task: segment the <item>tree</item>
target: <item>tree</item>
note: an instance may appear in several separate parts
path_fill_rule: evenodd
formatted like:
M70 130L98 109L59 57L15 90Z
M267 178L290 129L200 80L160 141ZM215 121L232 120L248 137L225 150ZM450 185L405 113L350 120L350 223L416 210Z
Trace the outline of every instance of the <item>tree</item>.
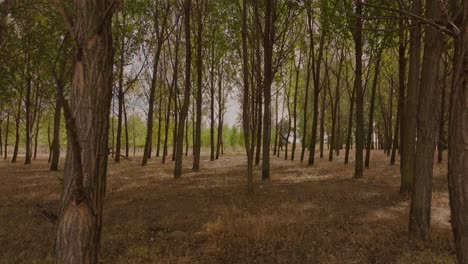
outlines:
M420 79L421 34L421 27L419 21L414 21L411 23L410 36L409 63L408 84L407 93L405 99L405 116L402 128L403 129L404 139L401 143L401 179L400 194L407 194L411 192L413 184L414 174L414 167L417 120L418 99L419 95ZM422 15L422 0L413 0L411 10L414 15Z
M184 137L184 126L188 113L189 104L190 100L191 80L190 81L191 73L191 57L192 59L191 49L190 16L192 4L191 0L184 0L184 17L185 39L185 50L186 54L185 65L185 84L183 104L179 117L178 125L177 140L178 144L176 145L175 162L174 178L176 179L181 177L182 171L182 162L183 146L182 142Z
M356 25L354 34L355 50L355 56L356 60L355 65L355 79L354 83L356 94L356 126L355 143L356 141L355 167L354 178L363 178L363 149L364 144L363 142L364 134L363 105L363 101L362 72L362 18L361 20L362 12L362 5L361 0L355 0L356 8Z
M461 19L458 25L459 33L455 39L454 74L451 98L451 103L449 119L449 134L448 183L450 197L451 217L451 221L457 253L457 259L459 263L468 263L468 196L467 191L468 179L465 174L468 170L468 125L467 121L468 111L468 49L468 1L463 1L459 7L456 2L452 0L453 14L461 10Z
M442 48L442 33L438 30L429 26L426 29L423 62L422 67L419 99L417 120L418 120L416 151L414 167L415 173L412 197L411 202L409 229L412 234L422 238L427 238L429 234L431 211L432 187L433 162L435 147L435 141L436 121L433 115L433 106L436 101L435 97L437 86L439 67ZM427 0L426 5L426 17L435 21L441 18L441 11L439 5L436 0Z
M72 82L70 104L64 100L64 108L66 120L68 141L66 163L57 227L57 233L55 245L55 263L97 263L102 225L102 215L105 192L107 168L109 120L112 86L112 44L111 21L115 6L113 1L107 0L80 0L74 1L74 8L70 10L64 6L63 2L55 0L54 4L59 10L63 17L76 48L72 76Z
M194 152L193 171L199 171L201 150L201 137L202 109L202 105L203 71L203 56L203 30L204 0L198 0L197 5L197 11L198 9L197 18L197 62L196 60L197 68L197 78L196 103L196 124L195 137L193 149Z

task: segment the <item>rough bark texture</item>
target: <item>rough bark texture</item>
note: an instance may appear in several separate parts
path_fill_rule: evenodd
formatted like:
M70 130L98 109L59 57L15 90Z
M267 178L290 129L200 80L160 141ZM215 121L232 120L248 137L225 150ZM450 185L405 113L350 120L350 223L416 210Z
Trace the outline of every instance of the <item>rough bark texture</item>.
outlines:
M55 244L55 263L98 263L103 205L106 187L109 121L112 84L112 46L111 23L113 7L110 0L75 0L74 5L73 15L66 15L63 8L63 14L76 45L73 71L71 95L71 107L64 105L66 114L68 141L66 162L61 200L57 225L57 234ZM74 19L72 24L69 19Z
M414 235L423 238L427 238L429 234L431 211L432 187L433 165L435 146L436 118L434 118L433 108L437 91L438 73L442 47L442 33L436 29L430 27L426 27L424 50L421 78L421 92L419 98L418 112L417 119L418 124L415 163L414 165L415 173L410 213L409 231ZM426 14L427 18L437 21L440 17L440 10L436 0L427 0L426 5Z

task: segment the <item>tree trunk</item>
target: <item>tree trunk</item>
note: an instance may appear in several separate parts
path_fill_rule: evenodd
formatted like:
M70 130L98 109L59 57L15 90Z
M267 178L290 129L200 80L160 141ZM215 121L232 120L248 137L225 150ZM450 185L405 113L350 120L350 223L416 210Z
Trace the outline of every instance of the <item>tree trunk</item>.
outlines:
M158 125L157 138L156 153L156 157L159 157L160 153L161 141L162 120L162 115L163 111L162 109L163 91L163 87L161 84L159 96L158 111ZM162 76L161 77L162 79Z
M253 147L250 143L250 120L249 87L249 80L248 57L248 51L247 40L248 36L247 27L247 5L246 1L243 1L242 8L242 58L243 80L243 97L242 106L243 110L242 115L244 138L244 143L247 156L247 189L248 193L253 193Z
M216 159L219 159L220 154L222 151L222 147L223 127L223 115L224 111L223 100L222 77L223 77L222 71L220 71L218 81L218 129L217 142L216 155Z
M19 132L20 128L21 114L22 98L20 97L18 100L18 110L15 122L15 142L13 154L12 158L11 163L16 163L18 154L19 146L20 135Z
M380 47L378 53L375 68L374 76L371 94L371 97L369 113L369 119L367 135L366 149L365 164L365 168L369 168L372 139L374 123L374 114L375 102L376 92L378 84L378 79L380 71L381 57L383 51ZM391 93L390 96L392 96Z
M198 14L197 21L198 19L197 32L197 82L196 105L196 126L194 146L194 157L193 166L192 170L198 172L200 167L201 145L202 105L203 71L203 43L203 12L204 0L198 0Z
M317 138L318 117L319 111L320 82L321 63L323 55L324 47L325 42L326 30L322 30L321 34L319 47L317 59L313 63L313 70L314 72L313 77L314 86L313 109L312 132L311 140L309 148L310 153L308 163L309 165L313 165L315 161L315 150ZM309 34L310 44L312 47L314 42L313 39L312 20L313 12L309 2L307 6L307 12L309 24Z
M355 83L354 83L356 94L356 126L355 143L356 141L355 167L354 178L363 178L363 168L364 126L363 114L364 109L363 102L364 97L362 83L362 53L363 55L362 46L363 46L362 41L362 4L361 0L356 0L356 26L354 34L355 50L355 56L356 60L355 65Z
M177 141L175 163L174 178L177 179L181 177L182 171L182 162L183 146L182 142L184 137L184 126L188 112L189 104L190 100L191 80L191 60L192 56L191 51L190 15L192 4L192 0L184 0L184 13L185 41L186 45L185 50L186 54L185 65L185 85L183 106L182 107L179 118L179 124L177 136Z
M302 53L300 53L299 58L299 60L296 71L296 80L294 92L293 109L293 134L294 132L292 146L291 160L294 160L295 156L296 147L297 133L297 104L298 90L300 73L300 69L302 57Z
M38 110L38 114L36 124L36 129L34 137L34 144L33 159L36 160L37 156L38 141L40 124L41 116L41 110ZM1 134L0 132L0 136L1 138Z
M319 127L320 133L320 140L319 144L320 158L323 158L324 148L325 128L325 111L326 99L325 90L323 94L322 92L322 99L320 109L320 129ZM327 89L330 89L330 84L328 79L327 84ZM328 77L328 70L326 70L326 80Z
M402 18L399 21L399 58L398 62L399 68L399 93L398 98L397 121L395 129L393 144L392 153L390 164L392 165L395 164L396 153L397 148L400 154L403 145L403 141L405 136L403 133L403 128L405 120L405 88L406 66L406 56L405 58L406 51L404 22ZM401 166L401 160L400 162L400 168Z
M307 138L308 118L307 119L308 112L308 108L310 84L311 73L312 69L311 70L312 59L313 47L314 46L310 45L308 54L307 67L306 79L305 90L304 104L303 121L303 133L302 142L301 159L301 163L304 159L305 151L307 142ZM308 19L309 27L311 24L311 22L309 18ZM309 28L309 34L311 34L310 31L313 28Z
M353 118L354 106L356 90L354 86L352 91L350 95L350 106L348 118L348 124L346 140L345 153L345 164L348 164L349 160L349 153L350 149L352 146L352 141L351 143L352 138Z
M266 0L265 14L264 45L264 89L263 93L264 97L264 105L263 128L262 169L262 180L270 180L270 151L271 129L271 88L273 79L272 66L272 62L274 34L274 20L272 19L273 7L276 3L272 0Z
M452 88L449 125L449 145L448 172L451 215L451 221L454 234L454 239L457 251L457 258L459 263L468 263L468 187L468 178L466 177L468 169L468 84L468 2L464 1L461 8L463 9L461 27L460 25L461 33L455 40L454 71L454 83Z
M109 149L108 142L110 106L112 94L112 78L113 54L111 29L112 19L112 10L110 0L94 0L80 1L76 0L74 4L76 12L73 16L75 23L67 24L75 42L76 49L73 70L71 97L71 107L65 102L64 107L67 124L67 131L68 139L66 164L57 227L57 234L55 244L55 263L98 263L102 222L103 205L106 187L107 162ZM71 16L64 15L65 21Z
M215 118L214 111L215 113L214 106L215 91L214 82L214 72L215 68L214 61L214 43L212 43L211 52L211 62L210 83L210 161L214 161L215 157L215 143L214 134Z
M142 166L146 166L148 160L151 156L152 141L153 131L153 127L154 119L153 121L154 111L154 104L156 92L156 86L158 73L158 69L160 56L165 39L165 35L166 27L168 19L167 16L163 16L163 20L161 26L159 26L159 20L158 15L160 11L158 7L154 14L154 27L157 34L157 39L156 48L153 61L153 73L151 82L150 91L147 121L147 130L145 142L145 145L142 162ZM156 5L158 5L157 1Z
M10 116L10 112L7 112L7 116L6 125L5 134L4 151L3 156L4 154L4 159L5 161L8 157L8 142L9 130Z
M445 109L446 107L445 100L446 102L446 92L447 78L449 73L448 64L448 60L449 62L448 56L446 56L444 62L444 73L443 82L440 88L441 89L441 93L439 114L439 125L437 142L438 156L438 163L442 163L443 157L443 152L446 148L447 140L445 134L446 111Z
M442 33L428 25L426 28L423 60L421 78L421 92L419 96L418 116L417 117L418 123L416 149L415 164L414 163L415 174L411 204L409 230L413 235L423 238L427 238L429 234L431 211L432 187L433 162L435 147L435 142L436 122L433 113L433 108L437 87L439 66L442 47ZM440 17L440 11L439 6L436 0L427 0L426 5L426 17L435 21L439 21Z
M123 78L124 74L125 54L125 39L126 17L125 11L123 8L122 15L122 22L120 44L120 48L119 69L117 98L118 98L117 132L115 153L114 160L118 164L120 161L122 130L123 108L125 93L124 95Z
M408 87L405 102L405 116L402 128L403 129L404 141L402 142L401 163L401 179L400 194L407 194L411 192L413 186L414 172L414 167L416 139L417 117L419 91L420 75L421 33L421 27L419 22L415 21L411 26L410 31L409 69L408 78ZM422 15L422 0L413 0L411 12L416 15Z
M60 82L57 84L56 93L56 103L54 113L54 128L53 132L52 153L51 165L50 170L53 171L57 171L58 169L59 162L60 158L60 133L61 115L62 105L63 91L63 87Z

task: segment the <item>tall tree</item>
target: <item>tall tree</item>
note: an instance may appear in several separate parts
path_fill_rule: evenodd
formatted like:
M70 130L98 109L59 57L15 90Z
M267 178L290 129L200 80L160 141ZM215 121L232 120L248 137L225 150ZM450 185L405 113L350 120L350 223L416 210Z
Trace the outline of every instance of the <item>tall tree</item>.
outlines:
M193 168L192 166L193 171L199 171L200 164L201 146L201 137L202 115L202 104L203 100L202 96L203 82L203 69L204 65L203 58L204 60L203 47L203 33L204 25L203 21L204 11L204 0L197 0L197 38L197 46L196 50L197 54L197 58L196 62L197 66L197 82L196 99L195 97L196 105L196 122L195 137L193 149L194 155Z
M411 233L419 237L427 238L429 234L431 211L432 187L433 163L435 147L436 121L433 115L433 106L436 101L435 99L437 87L439 67L442 48L442 33L431 26L426 26L425 36L423 62L422 67L419 99L417 120L418 124L417 132L416 153L414 167L415 173L412 197L411 202L409 229ZM434 21L441 19L441 11L437 0L426 0L426 17Z
M186 55L185 64L185 84L183 104L179 117L179 123L177 135L177 142L176 148L174 178L176 179L181 177L182 171L182 162L183 146L182 142L184 137L184 126L188 114L188 110L190 101L191 81L191 65L192 55L191 38L190 17L192 5L192 0L184 0L184 18L185 40L185 57Z
M55 263L98 263L99 248L102 226L102 216L106 182L108 151L109 116L112 93L112 69L113 55L111 23L115 2L108 0L78 0L74 1L73 9L66 9L62 1L55 0L54 5L58 8L64 19L75 45L75 53L72 77L71 103L64 101L64 109L66 120L68 141L66 163L57 227L57 233L55 245Z
M363 43L362 32L363 28L362 17L362 4L361 0L355 0L356 8L355 6L356 21L354 34L355 54L355 78L354 83L356 95L356 129L355 140L356 144L355 151L356 151L355 158L355 168L354 177L359 178L363 177L363 163L364 131L363 108L364 108L363 103L364 96L363 92L362 77L362 67Z
M413 186L414 172L414 166L416 143L417 113L420 82L420 68L421 46L421 29L420 22L415 20L411 22L410 37L409 60L408 86L405 101L405 115L404 122L402 127L404 136L404 140L401 147L401 179L400 194L407 194L411 192ZM416 15L422 15L422 0L413 0L411 12Z
M142 166L146 166L149 159L151 155L151 151L153 131L154 117L154 104L156 97L156 89L158 76L158 72L159 62L163 46L169 35L167 31L168 19L169 16L167 15L170 9L170 5L169 1L165 1L165 5L161 5L161 3L159 0L155 2L156 7L154 13L154 29L156 37L156 42L154 50L153 59L153 68L150 90L149 101L148 105L147 128L144 151L142 161Z
M453 14L459 13L458 10L461 10L458 24L459 34L455 39L454 74L454 79L452 88L450 113L449 122L449 145L448 172L451 215L451 221L457 253L457 258L459 263L468 263L468 218L467 214L468 210L468 177L467 179L468 164L468 79L468 1L462 1L458 9L457 1L452 1L453 10Z

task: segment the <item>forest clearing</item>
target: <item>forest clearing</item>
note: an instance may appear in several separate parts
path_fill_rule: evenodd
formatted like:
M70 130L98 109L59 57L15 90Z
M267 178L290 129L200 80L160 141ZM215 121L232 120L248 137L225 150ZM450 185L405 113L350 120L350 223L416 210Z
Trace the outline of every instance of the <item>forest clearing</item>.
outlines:
M110 264L117 263L345 263L449 263L468 264L468 0L30 0L0 0L0 263Z
M172 177L172 164L160 164L160 158L151 159L147 167L140 167L137 159L123 160L121 164L109 163L108 181L102 243L101 263L455 263L446 180L446 164L435 164L434 171L431 238L427 242L412 238L407 232L409 199L398 194L399 188L399 165L389 165L387 156L381 151L372 151L372 166L361 180L353 179L352 166L343 164L341 155L333 163L320 158L316 166L310 167L305 164L277 158L272 159L272 177L270 183L261 184L259 170L255 172L257 190L251 197L244 189L245 156L234 152L212 162L202 151L202 172L194 173L186 165L186 176L175 182ZM0 199L2 224L0 230L1 263L51 263L52 255L54 225L40 212L45 209L55 213L60 195L60 173L49 172L46 159L42 157L31 166L11 165L4 161L0 162Z

